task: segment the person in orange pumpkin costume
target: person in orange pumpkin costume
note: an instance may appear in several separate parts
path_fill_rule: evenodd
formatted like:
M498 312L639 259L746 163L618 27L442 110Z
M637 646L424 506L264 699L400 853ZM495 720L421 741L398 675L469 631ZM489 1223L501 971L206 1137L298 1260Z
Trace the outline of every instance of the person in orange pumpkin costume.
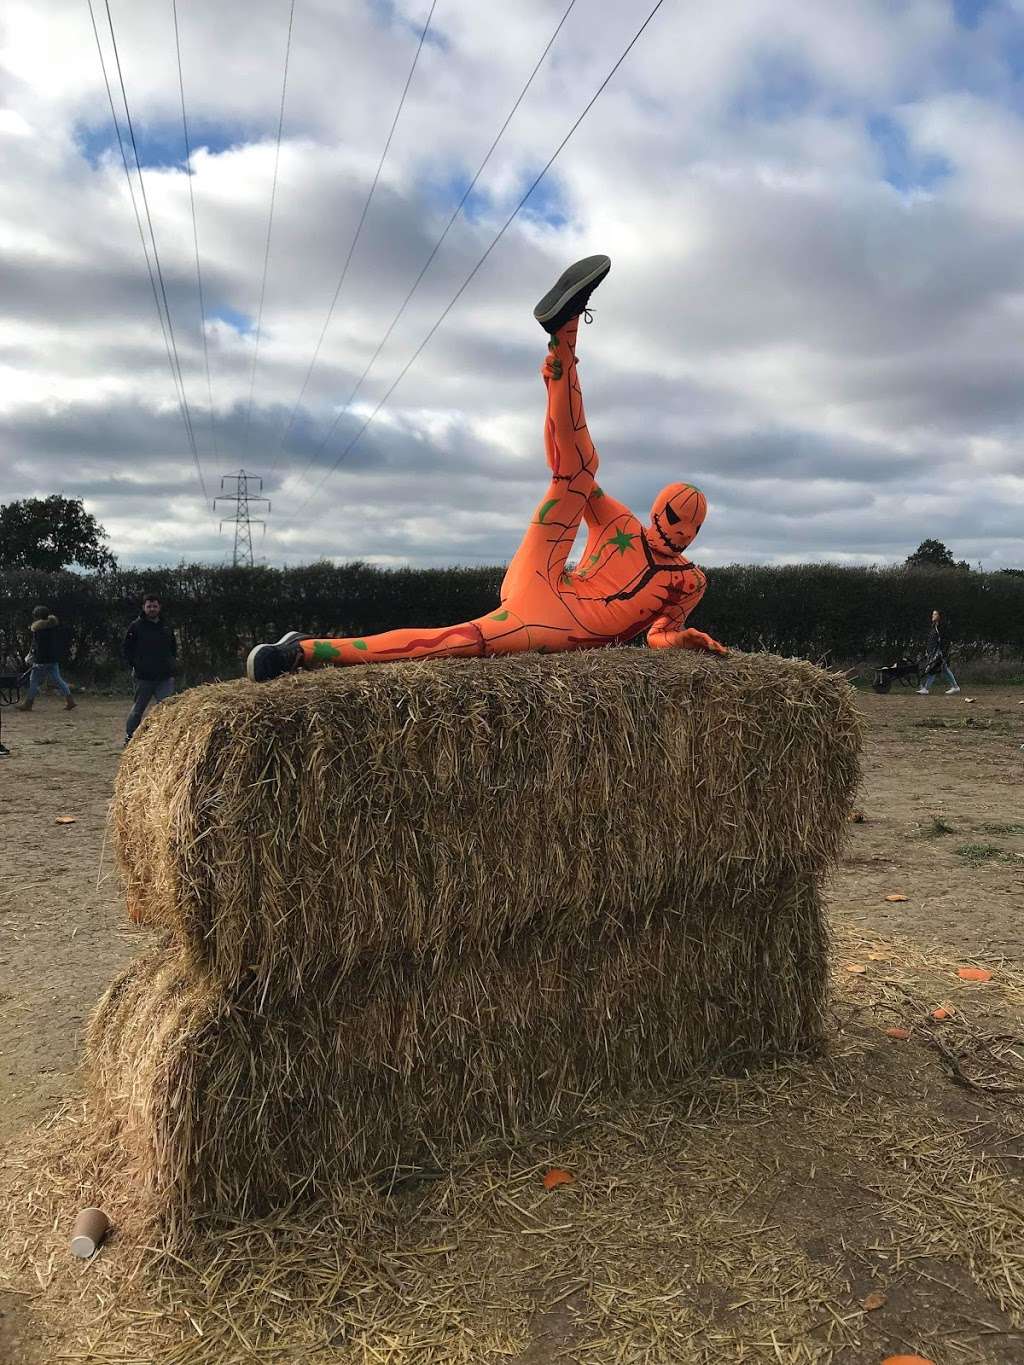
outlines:
M376 663L406 659L491 656L529 651L552 652L620 644L645 631L652 648L687 648L725 654L727 649L702 631L685 628L685 622L705 592L706 576L682 554L699 531L708 510L704 494L687 483L671 483L655 498L648 527L595 483L599 460L587 426L577 369L577 330L592 293L611 269L608 256L591 256L570 266L533 312L551 338L541 372L548 395L543 439L552 478L501 585L500 607L471 621L440 628L401 629L364 637L317 639L291 631L275 644L258 644L248 655L247 674L258 683L304 667ZM586 546L576 569L565 568L582 520L589 531Z

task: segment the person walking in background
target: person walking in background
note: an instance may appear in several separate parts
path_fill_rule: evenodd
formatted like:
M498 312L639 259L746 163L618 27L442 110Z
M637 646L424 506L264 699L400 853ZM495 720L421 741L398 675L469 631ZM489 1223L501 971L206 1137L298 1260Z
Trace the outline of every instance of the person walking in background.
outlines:
M947 640L943 632L940 611L934 610L931 616L931 627L926 646L926 676L922 685L917 690L919 695L927 695L932 684L940 672L944 672L951 685L947 690L946 695L958 694L961 690L949 666L948 659L949 649Z
M174 693L177 645L174 633L161 619L161 602L155 594L147 594L143 599L142 614L132 622L127 631L123 644L123 655L126 662L134 671L135 684L134 702L127 718L125 744L129 742L140 723L150 701L162 702Z
M18 704L17 710L31 712L36 697L45 680L50 680L65 699L65 710L75 709L76 704L72 697L70 687L60 674L60 662L63 644L58 619L46 606L41 605L34 608L30 630L31 638L31 671L26 699Z

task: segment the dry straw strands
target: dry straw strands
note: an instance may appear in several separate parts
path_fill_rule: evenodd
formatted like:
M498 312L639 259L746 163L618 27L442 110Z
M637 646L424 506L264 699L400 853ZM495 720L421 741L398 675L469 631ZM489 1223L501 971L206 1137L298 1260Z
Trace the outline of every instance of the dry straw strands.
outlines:
M718 898L819 875L838 853L858 772L859 723L845 681L800 662L739 654L724 660L630 648L572 654L327 670L259 688L236 682L193 690L158 710L133 742L120 767L113 807L114 838L133 915L171 928L190 956L228 985L256 979L264 989L295 994L315 972L380 972L405 955L434 960L493 950L522 935L557 943L569 936L613 932L658 905L714 893Z
M236 683L197 690L158 712L128 753L118 781L113 822L132 909L171 930L166 947L123 972L96 1011L88 1039L94 1111L156 1213L175 1236L204 1214L250 1215L315 1197L341 1180L442 1160L462 1145L559 1124L601 1098L675 1083L695 1073L813 1049L821 1039L826 953L818 884L841 843L858 770L859 725L845 681L802 663L742 655L723 661L623 649L587 654L327 671L261 688Z
M462 1146L564 1123L596 1100L675 1084L704 1069L726 1069L817 1048L823 1029L825 946L816 886L653 918L648 929L539 949L531 942L431 970L412 962L370 982L352 978L332 993L312 988L304 1001L261 1007L256 988L234 997L186 967L176 949L159 949L125 969L95 1011L87 1043L95 1114L103 1117L99 1147L110 1147L172 1236L186 1235L203 1214L255 1215L310 1199L349 1179L375 1174L386 1179L415 1164L446 1163Z
M594 1365L765 1362L805 1365L854 1360L877 1365L892 1349L913 1347L945 1365L994 1365L1018 1359L1024 1334L1024 1210L1014 1157L1024 1133L1020 1095L998 1094L980 1110L965 1106L962 1089L941 1082L936 1055L888 1044L878 1026L893 999L920 1019L959 957L923 953L900 940L885 943L889 988L878 978L877 1019L866 1019L864 996L846 997L840 975L828 1055L731 1079L702 1077L654 1100L599 1106L553 1140L470 1150L443 1171L399 1182L387 1192L360 1182L329 1191L329 1203L261 1221L217 1221L204 1245L161 1254L135 1269L154 1232L125 1226L83 1274L67 1273L66 1227L82 1205L100 1202L120 1213L122 1189L81 1183L88 1136L65 1117L56 1131L19 1140L0 1179L0 1283L31 1299L48 1360L175 1365L368 1365L480 1365L480 1361L547 1361ZM991 991L956 986L968 1007L999 1006L995 1029L1019 1034L1024 975L1007 961ZM575 1182L548 1194L542 1178L553 1166L574 1173ZM865 1292L895 1288L883 1311L864 1310ZM863 954L867 942L848 940L840 921L840 957ZM68 1334L66 1352L50 1341L53 1327Z

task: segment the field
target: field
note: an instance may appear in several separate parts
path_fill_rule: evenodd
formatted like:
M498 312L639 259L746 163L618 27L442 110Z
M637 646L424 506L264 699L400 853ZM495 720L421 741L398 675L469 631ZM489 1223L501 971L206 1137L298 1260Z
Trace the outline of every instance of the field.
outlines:
M116 1236L93 1265L72 1264L66 1252L67 1221L76 1208L73 1165L81 1030L89 1010L116 970L152 939L127 924L103 830L127 701L84 694L74 714L45 697L30 716L4 712L0 844L4 851L0 917L0 1142L6 1145L0 1188L0 1361L28 1365L54 1361L387 1361L397 1365L644 1361L877 1362L891 1352L916 1350L940 1364L1024 1360L1024 943L1024 708L1021 688L966 686L962 697L866 694L865 780L847 854L829 893L836 944L833 1040L821 1061L596 1113L580 1129L502 1153L487 1152L376 1200L376 1226L364 1220L370 1192L327 1212L317 1227L225 1230L216 1276L166 1267L130 1276L138 1249ZM571 1172L573 1180L548 1192L540 1177L551 1166ZM989 983L960 980L963 965L991 970Z

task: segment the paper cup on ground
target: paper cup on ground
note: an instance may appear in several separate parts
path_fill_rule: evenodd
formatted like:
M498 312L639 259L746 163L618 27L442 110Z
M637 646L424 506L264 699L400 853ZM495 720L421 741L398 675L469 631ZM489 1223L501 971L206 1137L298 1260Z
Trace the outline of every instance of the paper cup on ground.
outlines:
M101 1243L109 1228L109 1220L99 1208L87 1208L80 1211L75 1221L70 1242L70 1250L73 1255L82 1258L87 1258L93 1255Z

